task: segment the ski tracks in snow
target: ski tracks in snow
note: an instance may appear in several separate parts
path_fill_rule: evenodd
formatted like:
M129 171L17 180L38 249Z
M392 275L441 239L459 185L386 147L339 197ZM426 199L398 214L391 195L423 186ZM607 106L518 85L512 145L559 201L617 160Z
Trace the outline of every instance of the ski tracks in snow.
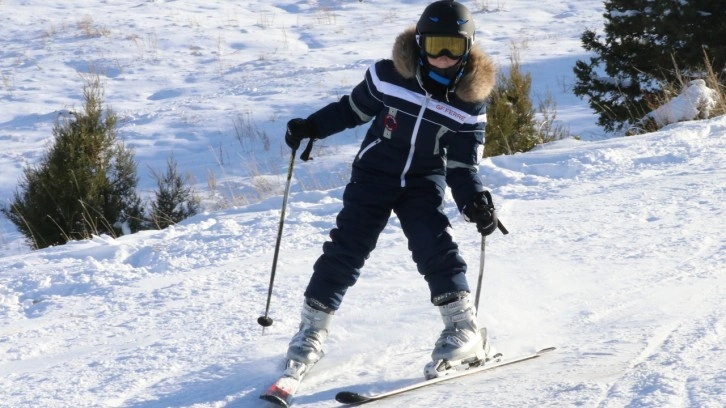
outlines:
M645 346L641 353L629 363L624 372L603 394L597 407L663 407L667 406L702 407L726 407L726 371L722 364L726 355L721 340L724 334L725 314L719 311L696 319L685 319L674 324L661 326L643 339Z

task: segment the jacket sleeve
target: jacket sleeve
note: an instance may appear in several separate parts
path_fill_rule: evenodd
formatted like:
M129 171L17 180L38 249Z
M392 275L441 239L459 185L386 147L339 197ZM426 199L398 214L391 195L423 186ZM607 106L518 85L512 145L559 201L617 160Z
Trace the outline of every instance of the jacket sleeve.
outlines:
M446 181L452 192L453 197L460 212L471 202L476 193L485 190L478 173L479 169L479 163L483 154L483 146L485 139L486 115L484 105L481 105L462 127L449 144L447 155Z
M331 103L307 117L315 124L317 138L324 138L347 129L357 126L370 121L383 108L382 95L375 87L372 80L371 71L376 69L376 64L367 69L365 79L354 88L350 95L343 96L339 101Z

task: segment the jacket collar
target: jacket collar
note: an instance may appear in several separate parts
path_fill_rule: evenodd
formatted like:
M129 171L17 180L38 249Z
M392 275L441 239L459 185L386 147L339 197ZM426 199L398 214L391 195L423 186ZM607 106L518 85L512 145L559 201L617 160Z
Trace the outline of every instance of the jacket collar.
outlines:
M456 96L464 102L479 103L484 101L492 91L495 83L496 69L491 58L482 50L474 44L462 77L455 91ZM402 76L407 79L415 78L418 70L419 48L416 42L415 27L410 27L400 34L395 41L392 52L392 58L396 71Z

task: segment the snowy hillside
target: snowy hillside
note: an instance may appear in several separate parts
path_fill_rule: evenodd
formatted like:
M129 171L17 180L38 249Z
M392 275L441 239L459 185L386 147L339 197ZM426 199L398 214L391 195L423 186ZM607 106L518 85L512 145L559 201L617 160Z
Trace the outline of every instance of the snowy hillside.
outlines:
M433 406L724 406L724 385L724 209L726 118L676 126L656 134L597 142L560 142L532 153L486 160L481 172L501 204L501 216L512 232L509 236L494 235L489 239L480 320L489 327L495 344L506 356L552 344L560 351L542 360L433 388L387 402L385 406L409 406L424 397ZM115 239L103 238L0 259L2 333L1 387L5 406L182 406L261 406L255 398L274 376L290 335L294 332L304 284L341 201L341 188L292 195L272 311L275 324L263 335L255 320L263 310L280 198L270 199L256 205L207 214L161 232L147 232ZM350 292L336 318L327 356L307 379L298 402L300 406L334 406L333 393L349 386L359 391L380 390L417 378L440 328L438 315L427 299L426 287L406 253L406 242L394 218L360 281ZM477 234L448 208L465 255L476 269L478 254Z
M148 231L115 239L106 236L30 252L6 219L0 222L0 407L266 407L257 397L275 377L291 334L296 330L304 286L341 204L342 186L363 129L350 131L319 144L314 162L297 162L270 315L276 322L263 334L255 319L263 313L282 198L278 193L246 205L241 198L254 193L260 177L280 186L285 176L287 151L281 139L285 121L336 99L359 81L369 63L388 55L393 36L416 19L426 2L344 1L255 1L243 3L178 1L48 3L5 0L0 3L1 45L0 198L9 201L23 166L40 159L57 111L79 105L81 84L76 71L86 72L91 64L104 68L107 102L126 119L119 132L137 151L142 189L155 187L147 168L162 169L170 153L194 176L210 210L163 231ZM480 171L511 234L489 236L479 321L488 327L495 347L507 357L553 344L559 351L542 359L437 386L377 404L386 407L432 406L449 407L726 407L726 307L726 235L723 231L726 181L726 117L673 125L650 135L604 139L584 103L566 92L573 62L580 54L578 35L586 28L600 25L600 1L564 2L523 0L497 3L497 10L476 12L479 43L505 65L510 41L527 41L522 66L533 73L538 92L552 91L562 118L584 141L564 140L527 153L483 160ZM295 407L334 407L338 390L381 391L419 379L441 325L439 314L429 302L426 284L415 269L397 219L393 216L357 285L351 289L335 318L325 357L304 381ZM450 199L447 211L470 269L470 283L475 286L480 242L475 229L460 218ZM260 140L239 142L233 127L240 116L270 137L269 151ZM219 190L212 194L205 179L211 171L218 178ZM234 206L215 210L222 197L239 199Z

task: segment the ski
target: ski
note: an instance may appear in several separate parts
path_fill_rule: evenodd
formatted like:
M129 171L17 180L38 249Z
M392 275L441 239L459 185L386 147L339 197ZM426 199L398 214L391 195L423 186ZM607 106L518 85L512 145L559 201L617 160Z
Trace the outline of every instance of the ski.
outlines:
M259 397L261 399L282 407L290 407L292 404L292 400L295 395L304 376L312 367L288 359L284 373Z
M506 359L490 364L475 367L460 371L449 375L421 381L385 392L377 394L367 395L349 391L342 391L336 394L335 399L342 404L353 405L358 405L380 400L385 398L421 388L431 385L482 372L509 365L534 359L543 355L556 349L555 347L548 347L533 353L522 355L514 358Z
M301 381L300 379L283 375L270 386L260 397L261 399L282 407L289 407Z

